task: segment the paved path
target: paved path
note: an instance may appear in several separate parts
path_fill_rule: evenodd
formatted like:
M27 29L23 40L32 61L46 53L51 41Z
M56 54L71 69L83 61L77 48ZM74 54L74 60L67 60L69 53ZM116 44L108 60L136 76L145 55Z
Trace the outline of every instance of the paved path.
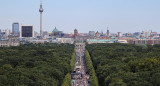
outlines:
M76 50L76 59L74 71L75 72L71 73L71 85L74 86L89 86L88 79L89 81L89 75L85 73L87 72L84 56L85 48L85 44L83 43L77 43L75 44Z

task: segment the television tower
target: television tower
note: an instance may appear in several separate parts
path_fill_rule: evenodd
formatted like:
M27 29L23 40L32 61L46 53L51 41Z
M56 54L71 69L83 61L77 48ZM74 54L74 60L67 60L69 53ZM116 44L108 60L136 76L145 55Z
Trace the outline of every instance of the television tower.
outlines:
M39 8L40 16L40 35L43 39L42 27L42 14L43 10L42 5L42 0L41 0L40 9Z

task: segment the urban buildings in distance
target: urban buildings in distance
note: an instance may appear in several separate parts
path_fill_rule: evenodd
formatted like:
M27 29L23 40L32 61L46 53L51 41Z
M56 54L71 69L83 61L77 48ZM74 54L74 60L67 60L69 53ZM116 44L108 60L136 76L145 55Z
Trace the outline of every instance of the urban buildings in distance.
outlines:
M30 37L34 37L34 29L33 25L21 25L21 28L20 37L26 37L26 38Z
M96 43L121 43L140 44L151 44L149 45L156 44L160 44L160 34L159 32L147 31L138 32L130 33L124 33L121 31L117 31L117 33L112 33L108 28L103 28L101 29L106 29L106 32L100 31L90 31L87 33L83 33L79 32L77 28L72 31L74 32L70 33L66 33L62 31L57 29L57 27L52 28L48 28L51 30L49 31L43 31L42 20L42 14L44 10L43 9L42 4L42 0L41 2L39 11L40 13L40 27L38 32L35 31L34 25L21 25L21 27L19 22L14 22L12 25L12 31L8 29L1 29L0 27L0 45L1 47L6 46L18 46L20 42L21 43L23 44L30 43L48 43L46 42L53 43L68 43L72 44L75 42L85 42L89 44Z
M12 35L15 36L19 36L20 34L19 28L19 24L20 23L16 22L12 24Z
M0 47L6 47L15 46L19 46L20 44L19 37L17 36L18 37L14 36L8 36L8 39L0 39Z
M0 29L0 42L1 46L11 46L20 45L18 44L13 44L12 41L9 41L10 37L16 38L20 39L15 41L18 41L14 43L16 43L18 42L23 44L28 43L68 43L72 44L75 42L87 42L88 44L97 43L122 43L139 44L160 44L160 34L157 32L150 31L146 31L130 33L125 33L121 32L113 33L110 32L108 28L106 32L100 31L90 31L87 33L81 33L77 30L79 29L73 29L73 33L64 33L64 32L57 29L57 27L52 28L52 31L42 31L43 35L42 38L40 34L40 33L34 31L34 26L32 25L21 25L19 28L19 23L13 23L12 26L12 32L9 30L4 29Z

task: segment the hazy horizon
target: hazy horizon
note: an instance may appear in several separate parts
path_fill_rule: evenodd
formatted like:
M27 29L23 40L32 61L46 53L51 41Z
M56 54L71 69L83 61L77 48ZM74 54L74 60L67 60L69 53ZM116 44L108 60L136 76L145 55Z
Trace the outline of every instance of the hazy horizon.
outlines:
M44 8L43 17L43 31L52 31L56 25L58 30L62 31L66 33L72 32L76 28L80 31L78 32L83 32L87 33L89 31L97 31L102 32L100 31L106 32L107 28L108 27L110 31L114 33L119 32L136 32L144 30L150 30L160 32L160 16L159 18L160 12L159 10L160 6L160 0L61 0L57 1L53 0L43 0L43 10ZM1 12L0 17L0 29L12 29L12 23L15 22L19 22L19 23L24 25L29 24L34 25L36 33L37 32L39 32L40 15L39 11L40 5L40 0L1 0L0 3L0 8Z

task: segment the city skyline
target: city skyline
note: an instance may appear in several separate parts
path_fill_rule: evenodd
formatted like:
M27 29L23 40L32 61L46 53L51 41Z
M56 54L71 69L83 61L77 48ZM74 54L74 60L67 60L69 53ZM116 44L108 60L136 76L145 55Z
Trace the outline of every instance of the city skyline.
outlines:
M45 10L43 14L43 31L51 31L53 30L55 26L60 30L68 33L73 31L76 28L81 32L96 31L100 31L107 32L107 27L109 27L110 32L136 32L144 30L151 30L155 31L160 32L160 26L159 24L160 20L160 16L159 18L160 12L158 12L158 11L160 7L159 5L160 1L158 0L140 0L142 1L136 0L132 1L124 0L107 0L95 1L97 0L87 1L82 0L80 1L75 1L71 0L65 1L66 0L60 1L52 1L50 0L46 1L47 0L43 1L43 7ZM40 29L39 23L40 19L39 18L39 13L37 10L39 9L40 1L41 0L26 0L28 1L22 0L16 0L12 1L6 0L4 1L0 1L0 8L2 12L1 16L0 17L0 29L12 29L12 23L15 22L19 22L19 24L33 24L35 27L35 31L39 32L39 27Z

